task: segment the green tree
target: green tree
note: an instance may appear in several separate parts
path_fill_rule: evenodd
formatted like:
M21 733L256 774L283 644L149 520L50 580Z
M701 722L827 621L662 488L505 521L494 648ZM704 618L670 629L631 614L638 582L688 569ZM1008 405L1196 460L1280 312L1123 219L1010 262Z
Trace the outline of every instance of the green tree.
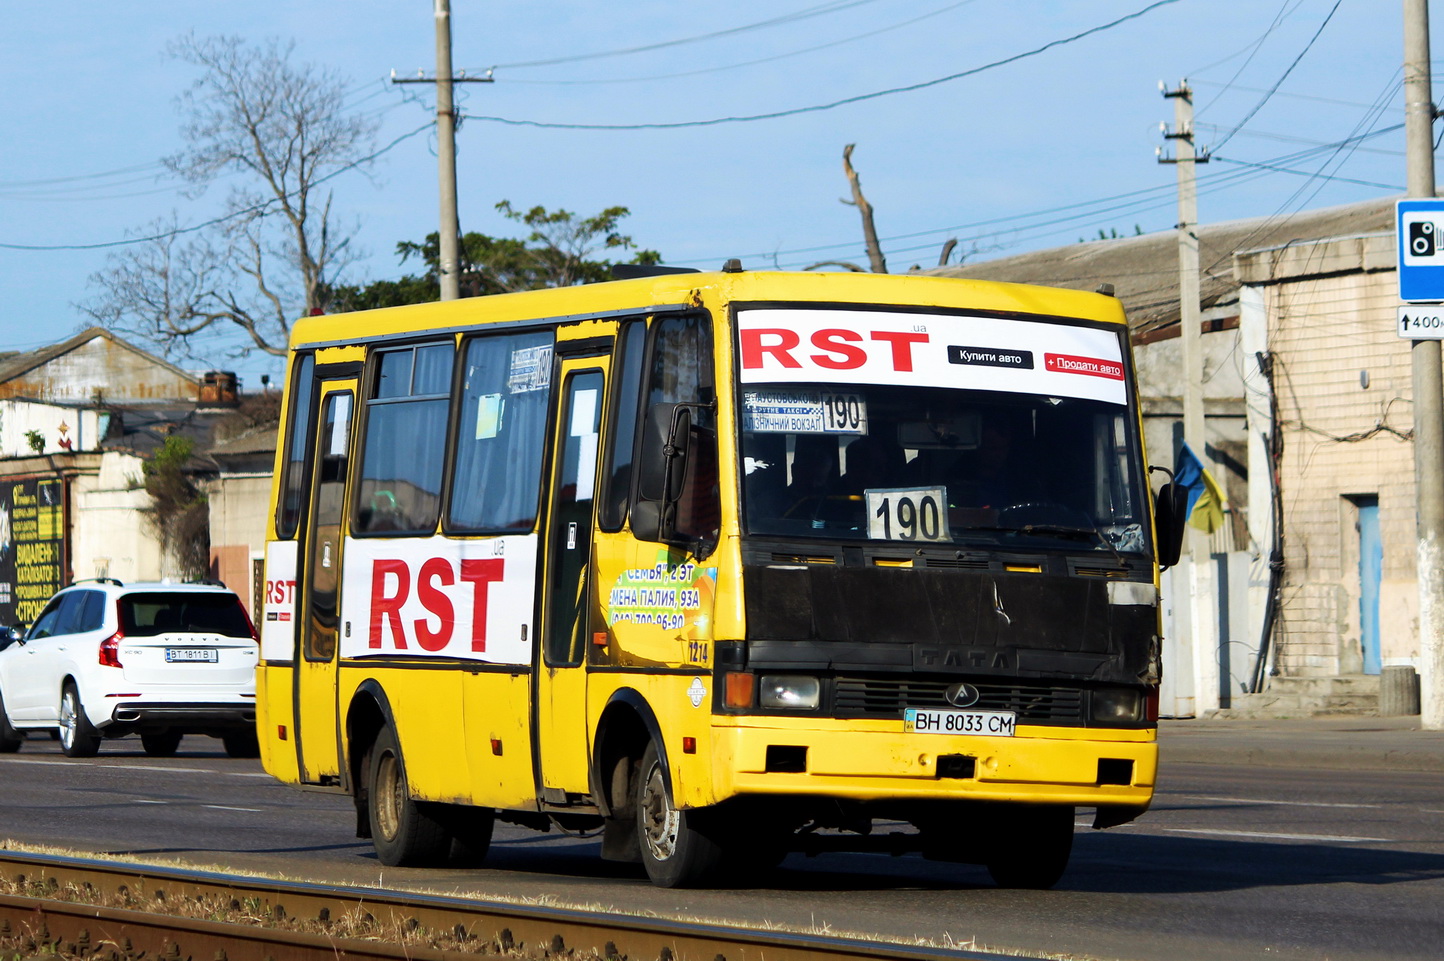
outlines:
M521 212L504 200L495 207L509 219L531 229L525 238L499 238L472 231L460 237L461 294L466 297L596 282L609 279L611 264L620 261L596 255L604 251L635 251L628 264L657 264L662 256L654 250L637 249L631 237L620 233L618 223L631 212L625 207L613 206L587 218L563 209L549 211L540 205ZM424 273L357 286L335 287L330 294L334 310L356 310L435 301L439 298L439 234L432 233L422 242L402 241L395 248L403 263L415 256L426 268Z
M209 572L208 504L204 494L197 489L187 468L194 450L193 440L172 434L142 467L145 489L152 499L151 520L160 538L164 554L174 559L185 579L201 579Z

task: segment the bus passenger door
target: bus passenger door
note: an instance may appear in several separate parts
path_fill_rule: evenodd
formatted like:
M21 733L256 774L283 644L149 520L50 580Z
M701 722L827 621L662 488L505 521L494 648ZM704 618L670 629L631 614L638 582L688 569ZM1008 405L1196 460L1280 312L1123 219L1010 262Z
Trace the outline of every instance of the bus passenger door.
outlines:
M585 698L587 649L591 641L596 609L592 546L595 488L606 371L606 358L561 359L558 370L563 388L559 393L552 463L551 504L547 517L542 638L536 675L537 742L535 754L542 800L552 803L566 803L566 795L587 794L590 749Z
M314 439L311 502L303 534L298 606L300 650L295 662L295 738L300 779L306 783L336 783L340 780L337 668L344 505L355 398L355 381L323 381L320 395L317 434Z

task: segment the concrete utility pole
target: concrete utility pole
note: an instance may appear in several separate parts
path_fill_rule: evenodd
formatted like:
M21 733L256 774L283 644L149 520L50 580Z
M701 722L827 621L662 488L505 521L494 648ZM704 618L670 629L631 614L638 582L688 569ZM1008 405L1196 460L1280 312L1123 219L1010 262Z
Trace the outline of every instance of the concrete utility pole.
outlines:
M1184 440L1206 469L1212 469L1207 447L1203 393L1203 366L1197 222L1196 164L1209 162L1207 152L1198 153L1194 141L1192 91L1185 79L1172 91L1160 82L1163 97L1174 100L1175 118L1173 130L1163 124L1162 135L1175 144L1175 156L1167 157L1159 149L1159 162L1176 165L1178 188L1178 223L1177 228L1180 294L1179 302L1183 368L1182 396ZM1196 715L1221 704L1221 688L1216 609L1208 535L1196 530L1188 531L1190 596L1189 600Z
M1441 370L1441 343L1437 340L1414 340L1411 348L1417 509L1417 567L1420 625L1421 725L1428 729L1444 729L1444 374ZM1404 90L1406 105L1407 197L1432 199L1436 197L1433 145L1434 105L1432 99L1427 0L1403 0Z
M450 0L434 0L437 63L435 78L419 77L404 79L392 75L392 83L435 83L437 88L437 144L439 179L439 256L438 271L441 301L460 299L460 238L457 190L455 133L457 124L453 96L453 84L459 82L493 82L491 77L468 78L463 75L453 77L451 47L451 25Z

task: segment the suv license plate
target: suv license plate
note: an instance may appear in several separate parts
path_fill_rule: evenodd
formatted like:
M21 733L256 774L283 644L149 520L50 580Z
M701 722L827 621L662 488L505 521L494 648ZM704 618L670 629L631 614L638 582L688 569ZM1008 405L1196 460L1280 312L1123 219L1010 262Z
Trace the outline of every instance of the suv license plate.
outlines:
M904 730L908 733L962 734L1010 737L1015 733L1016 714L1012 712L994 711L944 711L907 709L905 713Z
M197 662L218 663L218 650L207 648L202 649L194 648L166 648L165 662Z

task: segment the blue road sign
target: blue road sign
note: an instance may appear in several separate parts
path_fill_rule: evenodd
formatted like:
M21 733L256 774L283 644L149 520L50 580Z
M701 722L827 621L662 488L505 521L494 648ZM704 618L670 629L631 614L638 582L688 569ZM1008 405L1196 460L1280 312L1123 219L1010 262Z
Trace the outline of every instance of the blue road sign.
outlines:
M1432 199L1399 200L1396 205L1396 241L1398 253L1399 298L1409 303L1431 303L1444 302L1444 200Z

